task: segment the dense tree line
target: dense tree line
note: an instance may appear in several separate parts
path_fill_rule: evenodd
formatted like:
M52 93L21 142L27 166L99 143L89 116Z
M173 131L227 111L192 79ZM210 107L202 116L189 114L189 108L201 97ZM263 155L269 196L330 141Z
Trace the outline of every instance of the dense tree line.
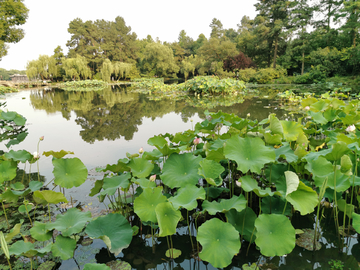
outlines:
M195 41L183 30L179 33L178 40L172 43L155 40L150 36L144 39L138 39L136 35L120 16L112 22L103 20L87 21L76 19L70 22L68 32L72 35L67 44L69 51L68 55L64 56L60 47L56 48L53 56L48 57L42 56L28 63L27 74L31 77L37 76L43 79L70 79L93 78L102 79L107 81L142 76L175 77L187 77L195 75L215 74L222 76L235 76L239 70L247 68L284 68L288 75L319 74L323 76L348 75L358 74L360 67L360 46L359 42L360 20L360 0L289 0L285 1L269 0L259 0L255 5L257 13L256 18L242 17L236 29L224 29L221 21L215 18L210 22L211 33L209 39L201 33Z

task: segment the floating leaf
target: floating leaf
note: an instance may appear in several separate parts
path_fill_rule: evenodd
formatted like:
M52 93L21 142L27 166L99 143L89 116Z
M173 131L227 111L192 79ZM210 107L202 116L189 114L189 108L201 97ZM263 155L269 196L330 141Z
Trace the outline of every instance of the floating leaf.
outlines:
M102 239L110 250L112 252L117 256L124 248L128 247L132 239L132 234L133 232L130 225L124 216L118 213L111 213L104 216L99 217L88 224L85 230L89 237Z
M174 153L167 159L163 167L163 174L160 176L165 185L169 186L171 188L180 187L184 187L189 184L193 184L193 185L197 184L200 177L198 174L199 162L203 159L199 156L196 157L190 153L182 154L178 154Z
M177 225L181 218L181 213L180 211L175 209L170 202L164 202L158 204L155 209L156 215L160 229L159 236L161 237L175 234Z
M199 255L202 260L207 261L212 264L213 267L218 268L223 268L231 264L233 257L239 252L241 245L239 237L239 234L231 224L223 222L216 218L207 221L201 225L198 229L197 239L202 246L202 250Z
M113 261L108 262L105 264L111 268L111 270L131 270L132 267L131 266L129 263L124 261L115 260Z
M66 237L61 236L63 235L59 235L56 237L55 244L52 245L51 250L53 254L55 257L59 257L63 260L67 260L73 257L74 251L76 247L76 241L77 240Z
M179 189L178 190L176 196L172 197L169 198L169 200L173 205L175 209L179 209L181 207L186 209L190 211L197 207L197 199L205 199L205 190L201 187L197 187L193 185L188 185L184 187Z
M314 245L315 231L312 229L303 229L303 233L299 235L301 236L295 240L297 245L311 251L315 250L314 249ZM318 239L316 239L315 242L316 250L320 250L321 249L321 245L318 241Z
M260 249L261 254L271 257L274 256L282 256L289 253L294 249L295 245L295 230L286 216L274 214L269 215L267 214L261 214L255 221L255 226L257 231L255 243Z
M111 268L105 264L88 263L87 265L86 263L83 269L84 270L111 270Z
M53 173L55 178L54 183L62 187L67 188L77 187L84 183L87 178L88 173L87 169L80 159L76 158L72 158L66 159L60 158L62 159L56 159L52 161L54 168Z
M142 221L150 221L154 223L158 222L157 221L155 210L156 206L160 203L166 202L167 201L166 197L162 194L162 190L161 186L156 188L144 188L143 192L134 200L134 209L135 213L139 216Z
M173 259L178 258L181 254L181 250L175 249L176 248L171 248L167 250L165 254L165 256L169 257L167 258L171 258Z
M247 201L243 195L238 196L234 196L230 199L223 199L218 202L214 201L210 202L206 200L203 202L202 206L203 210L206 210L210 215L214 215L218 212L224 213L230 210L230 209L234 209L240 212L246 208Z
M245 137L247 138L242 138L238 136L234 136L227 140L224 150L225 157L236 161L238 168L241 172L246 173L250 170L252 172L260 173L265 164L271 162L275 161L275 151L265 146L264 141L257 137L253 138Z
M82 231L86 223L91 220L91 212L83 212L76 208L71 208L63 214L60 214L56 216L56 221L48 224L48 230L52 230L55 229L59 231L61 231L62 235L66 237L78 233Z

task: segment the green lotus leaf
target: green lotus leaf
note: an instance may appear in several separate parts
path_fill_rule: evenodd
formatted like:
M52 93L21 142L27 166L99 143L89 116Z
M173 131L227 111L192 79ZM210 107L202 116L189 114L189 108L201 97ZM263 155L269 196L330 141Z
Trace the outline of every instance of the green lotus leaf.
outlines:
M255 226L257 231L255 243L260 249L261 254L271 257L274 256L282 256L289 253L294 249L295 245L296 235L295 230L287 217L283 215L271 214L272 215L265 214L261 214L255 221Z
M145 188L153 188L157 186L155 182L150 181L149 179L143 178L132 178L131 181L136 184L140 186L140 187L144 189Z
M300 211L301 215L305 215L309 213L313 212L318 203L318 196L316 192L311 188L307 186L303 183L300 180L297 190L293 192L286 196L286 200L292 204L295 210L296 210Z
M218 212L224 213L233 209L237 210L239 212L246 208L247 202L244 196L242 194L238 197L239 196L234 196L230 199L223 199L218 202L214 201L210 202L206 200L203 202L202 206L203 210L206 210L210 215L214 215Z
M11 189L7 189L6 191L0 194L0 200L1 200L11 203L11 202L13 203L17 203L19 196L13 193L13 191Z
M235 229L230 223L225 223L216 218L212 218L214 219L209 220L204 223L198 228L197 241L199 241L202 246L202 250L199 255L201 259L210 263L216 268L223 268L227 266L232 263L232 258L239 252L241 245L239 237L239 233Z
M74 154L74 152L70 151L60 150L62 151L54 151L50 150L52 151L47 151L45 152L44 150L43 155L47 157L51 155L55 158L58 159L60 159L64 157L65 155L70 154Z
M355 209L355 206L351 204L347 204L345 200L343 199L341 199L336 202L338 203L337 205L340 211L345 212L347 216L351 219Z
M305 169L306 169L310 172L316 177L319 177L323 179L324 177L328 176L332 173L334 169L332 164L325 158L321 156L317 158L318 159L307 161L309 162L305 165Z
M215 186L219 186L222 184L222 180L221 175L225 170L223 166L213 160L204 159L199 163L200 167L197 173L201 176L203 176L208 183Z
M147 141L149 145L154 146L164 155L162 156L168 156L172 154L172 153L176 153L179 152L179 149L174 148L170 148L167 141L164 137L160 136L154 136Z
M52 237L53 233L49 231L47 227L47 223L43 223L36 221L35 221L33 226L30 230L31 236L35 239L39 241L46 241L50 239Z
M110 270L112 269L105 264L88 263L84 266L83 270Z
M89 196L92 197L99 193L101 191L103 184L104 180L96 180L94 185L93 188L91 188Z
M287 216L291 216L292 212L292 208L291 204L287 204L286 199L282 197L277 196L273 196L271 197L270 196L262 198L261 203L261 209L262 213L267 214L282 214ZM285 207L285 211L284 213L284 209Z
M155 188L144 188L143 192L134 200L134 209L135 213L139 216L142 221L149 221L155 223L157 222L157 219L155 211L156 206L160 203L166 202L167 201L166 197L162 194L162 187L159 187Z
M116 260L112 260L114 261L107 262L106 265L110 267L111 270L131 270L132 267L131 266L128 262Z
M248 264L243 264L242 267L243 270L259 270L259 268L257 264L258 263L253 263L249 266Z
M317 102L319 100L313 97L309 97L311 98L305 98L301 100L301 103L302 107L311 106L312 104Z
M340 161L341 168L341 172L344 173L348 172L353 166L352 162L349 156L347 155L343 155L341 158L341 163Z
M41 253L38 255L42 254L40 255L45 255L50 253L51 251L51 250L53 243L51 243L47 244L45 247L38 249L36 249L37 253Z
M160 229L159 236L161 237L175 234L177 225L181 218L181 213L180 211L175 209L170 202L162 202L164 203L160 203L156 206L155 211L158 222Z
M301 124L291 121L283 121L283 120L279 122L281 122L283 129L284 137L286 141L296 141L298 137L303 131Z
M54 159L52 162L54 166L53 174L55 178L54 183L62 187L67 188L77 187L84 183L87 178L88 173L87 169L80 159L76 158L72 158L66 159L60 158L62 159Z
M10 187L14 190L21 190L25 189L25 185L24 184L20 182L18 182L10 184Z
M327 109L329 105L329 102L328 102L324 100L318 100L318 101L310 105L312 106L310 106L311 110L312 110L316 112L321 111L323 111Z
M187 209L188 211L192 210L197 207L197 199L201 199L204 200L206 195L205 192L204 188L200 187L197 187L193 185L188 185L184 187L179 189L178 189L177 193L174 197L170 197L168 200L172 203L175 209L179 209L181 207Z
M29 160L31 160L32 156L28 151L24 150L19 150L17 151L11 150L7 153L5 153L5 157L8 159L12 159L16 161L20 161L20 162L24 163Z
M252 172L260 173L265 164L271 162L275 161L275 153L273 149L266 147L264 141L257 137L253 138L245 137L247 138L242 138L238 136L234 136L227 140L225 145L224 150L225 157L236 161L238 168L241 172L246 173L250 170Z
M141 158L134 158L133 160L132 158L128 164L128 168L129 166L133 175L134 176L139 178L146 177L151 173L154 167L154 164L150 163L148 160Z
M292 163L297 161L298 159L298 157L291 148L288 142L285 142L280 148L276 149L275 148L276 160L279 160L280 157L285 159L288 163Z
M282 135L278 134L265 133L264 136L265 142L270 145L277 145L282 143Z
M20 126L24 126L26 122L26 118L19 114L16 114L15 118L13 120L16 125Z
M324 117L322 112L318 111L320 112L315 112L309 111L309 115L311 116L315 123L323 125L326 125L328 122L328 120Z
M102 195L114 195L118 188L121 188L125 190L129 188L130 184L129 178L130 180L131 174L129 173L124 173L126 174L116 175L118 176L108 177L104 178L102 187L103 189L104 190L99 193Z
M301 233L299 238L296 239L296 244L299 246L311 251L314 250L314 245L315 231L312 229L303 229L303 233ZM318 241L318 240L319 239L315 240L315 250L319 250L321 249L321 245Z
M37 270L45 270L54 269L56 265L56 263L52 261L47 261L42 263L38 266Z
M331 152L325 155L326 158L330 161L336 161L340 159L343 155L347 154L350 150L345 142L340 141L332 145Z
M53 254L55 257L59 257L63 260L67 260L73 257L75 248L76 248L76 241L77 240L66 237L61 236L63 235L58 235L55 240L55 243L52 245L51 250Z
M179 257L181 254L182 253L181 250L175 249L176 248L171 248L167 250L165 254L166 257L174 259Z
M4 112L6 111L1 111L1 114L0 115L2 119L9 121L14 120L17 114L16 112L12 111Z
M269 117L269 121L270 123L269 128L272 134L277 134L282 135L283 133L283 128L281 123L279 119L277 118L275 114L270 114Z
M245 176L238 179L238 180L241 184L242 189L247 192L251 192L252 191L260 197L272 196L275 194L281 196L281 192L277 191L276 192L272 192L270 188L261 189L261 187L259 187L257 181L250 176L251 175L247 175Z
M18 210L19 212L19 213L27 215L25 214L29 213L33 208L34 207L30 204L26 204L28 205L23 205L19 206Z
M163 167L163 173L161 176L163 183L171 188L180 187L184 187L189 184L197 185L200 177L198 174L198 170L200 166L199 163L202 159L200 156L195 157L192 153L180 154L174 153L167 159Z
M157 149L153 149L151 152L145 151L142 156L143 159L151 160L155 161L162 157L164 155Z
M359 233L360 233L360 214L352 213L352 225L356 232Z
M5 237L5 240L8 244L12 239L12 238L18 234L20 234L21 226L23 223L23 219L21 222L16 224Z
M17 241L9 247L9 253L12 255L23 255L29 257L36 255L37 251L35 251L35 248L33 243L29 242L25 242L22 240L18 240L20 241Z
M55 222L49 223L47 229L51 230L55 229L61 232L63 236L67 237L80 232L82 231L86 223L91 220L91 212L83 212L76 208L71 208L63 214L60 214L56 216L56 220Z
M256 238L256 234L254 230L255 226L254 226L257 216L251 208L247 207L245 209L240 212L236 211L235 209L231 209L231 210L225 213L227 219L229 223L233 225L235 229L239 232L239 234L243 236L245 240L252 243L255 239Z
M351 179L352 181L352 176L348 176L342 173L341 172L340 170L336 170L335 173L333 172L327 176L328 179L327 186L334 190L336 184L336 192L343 192L349 188L351 186L350 181ZM315 178L315 184L318 186L320 186L320 182L322 185L322 179Z
M37 190L39 190L43 187L43 183L38 181L30 181L29 184L29 189L33 192Z
M291 171L285 171L286 184L287 186L286 192L285 197L294 191L296 191L299 185L299 178L297 174Z
M104 216L99 217L88 224L85 230L89 237L102 239L110 250L112 252L117 256L124 248L128 247L132 239L133 232L131 227L125 217L118 213L111 213Z
M51 190L46 190L38 191L40 190L33 192L33 196L36 201L36 197L37 198L46 202L47 203L57 204L58 203L63 202L67 203L68 202L64 195L60 192L56 192Z
M209 142L205 143L204 148L206 155L206 159L211 160L215 160L213 161L219 162L225 158L223 151L225 140L217 139L210 144Z
M336 110L328 109L330 110L326 110L323 114L325 118L328 122L332 122L333 121L337 118L338 112L337 114L337 110Z
M102 171L105 171L103 172L110 171L114 173L116 173L128 171L131 169L127 166L128 162L128 159L125 158L123 159L118 160L118 163L116 164L111 165L107 164L106 168Z
M14 179L16 176L17 166L12 163L11 161L7 160L3 161L0 161L0 184L1 184L6 181L10 181Z

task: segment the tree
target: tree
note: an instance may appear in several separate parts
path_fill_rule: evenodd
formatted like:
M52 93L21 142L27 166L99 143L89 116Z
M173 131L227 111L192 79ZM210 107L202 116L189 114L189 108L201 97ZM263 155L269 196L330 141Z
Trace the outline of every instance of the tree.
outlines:
M26 70L26 74L29 79L37 78L41 78L43 80L51 80L55 77L57 76L57 70L56 61L54 57L52 56L44 55L40 55L38 59L36 60L29 61L27 64Z
M18 26L22 25L26 22L28 15L28 10L24 4L22 0L2 0L0 3L0 59L7 54L7 49L8 47L6 43L16 43L20 41L24 37L24 33L23 29L18 28Z
M79 55L78 55L74 58L63 58L62 61L62 65L66 75L67 76L74 80L79 79L77 80L91 78L91 71L88 65L86 58Z
M249 68L255 68L256 66L254 62L247 56L244 53L240 52L239 54L233 57L228 57L228 58L224 60L224 70L228 71L232 71L237 70Z
M359 35L360 25L360 0L349 0L343 2L343 6L338 12L335 16L335 20L338 21L341 19L345 20L344 26L343 24L340 29L346 33L350 38L349 46L356 47L356 41Z
M211 32L210 37L213 38L219 38L223 37L223 36L225 32L222 25L221 21L215 18L213 18L213 19L210 25L209 25L211 28Z
M177 72L179 71L179 67L176 64L174 57L173 52L170 47L167 46L160 43L150 43L146 45L144 53L143 66L145 72L152 76L167 77L171 76L175 77Z

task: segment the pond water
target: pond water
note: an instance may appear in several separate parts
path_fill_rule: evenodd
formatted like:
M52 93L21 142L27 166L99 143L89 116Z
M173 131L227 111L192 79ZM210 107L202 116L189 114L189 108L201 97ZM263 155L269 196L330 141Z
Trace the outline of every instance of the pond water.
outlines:
M126 157L126 153L135 154L142 146L146 152L153 149L147 144L147 140L155 135L168 133L172 134L190 129L197 123L205 119L205 110L214 111L221 110L244 118L249 117L260 121L273 112L280 120L288 117L288 112L281 108L281 101L276 97L277 91L272 89L259 89L260 97L247 96L229 100L223 97L208 99L190 97L182 98L158 98L128 91L126 87L112 86L100 92L69 92L53 88L26 90L5 95L6 109L20 113L27 118L26 127L29 133L26 139L18 145L12 146L13 150L25 149L31 153L37 150L37 144L40 137L44 136L44 141L40 142L40 152L53 150L58 151L62 150L73 151L75 156L81 159L89 171L89 179L79 188L74 188L67 191L66 198L77 200L94 213L99 213L102 208L96 197L87 196L96 179L101 179L101 174L95 172L95 168L117 163L119 159ZM248 256L245 256L246 248L242 248L243 256L236 256L228 268L241 269L242 265L259 261L269 269L331 269L328 263L331 259L347 262L343 269L357 269L357 262L353 255L360 261L360 248L355 235L347 240L348 248L346 254L339 253L333 223L324 219L324 223L328 222L324 233L327 237L322 239L323 247L319 252L311 252L297 246L293 252L286 257L262 258L254 247L250 248ZM190 256L189 235L185 233L187 227L183 225L173 239L178 249L182 250L183 255L169 264L164 255L167 245L165 238L158 238L156 245L157 253L153 254L150 240L144 236L150 232L144 232L136 237L128 248L117 257L130 263L134 269L147 269L151 268L164 269L172 268L181 269L215 269L209 264L201 262ZM82 269L84 264L90 262L104 263L115 258L110 256L102 240L95 240L90 246L80 245L75 252L75 258L61 263L58 269ZM39 164L41 174L47 183L53 179L51 157L41 156ZM295 216L293 222L307 223L312 227L313 218ZM0 149L6 151L6 147L2 145ZM30 172L36 171L34 164ZM28 172L31 168L23 168Z

